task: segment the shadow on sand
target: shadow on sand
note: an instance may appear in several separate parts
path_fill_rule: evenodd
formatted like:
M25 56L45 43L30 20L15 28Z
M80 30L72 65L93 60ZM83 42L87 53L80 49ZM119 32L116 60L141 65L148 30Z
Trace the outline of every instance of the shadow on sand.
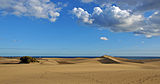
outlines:
M0 63L1 64L21 64L19 63Z

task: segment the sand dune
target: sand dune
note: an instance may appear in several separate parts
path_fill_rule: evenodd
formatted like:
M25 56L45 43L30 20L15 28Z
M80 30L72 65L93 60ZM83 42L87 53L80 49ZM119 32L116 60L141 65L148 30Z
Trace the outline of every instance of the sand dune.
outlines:
M128 59L116 57L108 56L106 56L106 55L101 57L95 58L42 58L42 60L46 60L43 62L52 62L58 64L84 64L89 63L94 64L92 63L99 64L125 64L136 63L140 64L139 63L141 64L142 63L155 62L160 61L160 59L152 59L140 60Z
M89 63L94 64L92 63L101 64L114 64L118 63L116 64L120 63L124 63L128 62L126 61L130 62L132 61L128 61L129 59L123 60L122 61L119 57L119 59L114 57L108 56L102 56L104 57L94 58L42 58L42 59L47 61L47 62L51 61L50 62L52 61L53 63L53 61L58 63L59 64L84 64Z
M104 57L96 58L45 58L39 59L41 63L25 64L14 64L19 62L19 60L17 59L0 58L0 84L160 84L160 59L146 60L131 60L122 58L118 58L109 56L102 56Z

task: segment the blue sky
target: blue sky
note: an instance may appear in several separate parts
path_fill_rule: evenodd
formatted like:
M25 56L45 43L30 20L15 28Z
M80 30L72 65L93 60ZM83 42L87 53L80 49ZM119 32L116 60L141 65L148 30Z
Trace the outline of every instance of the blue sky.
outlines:
M32 12L38 9L27 9L27 13L18 9L22 8L21 9L27 6L17 6L17 3L25 3L18 0L14 1L15 5L10 5L9 0L2 0L0 3L0 47L0 56L11 56L9 55L18 56L22 56L26 55L37 56L41 55L42 56L101 56L105 54L116 56L160 56L160 48L159 41L160 43L159 30L160 28L156 26L160 24L155 21L154 17L159 17L159 9L155 8L142 10L137 8L135 12L132 6L128 9L130 7L126 7L120 6L121 2L114 3L118 5L109 5L113 3L109 2L103 4L97 1L87 0L81 0L83 1L77 0L72 1L60 0L54 0L42 2L46 0L36 0L45 5L48 3L54 3L54 7L49 10L48 12L48 8L43 8L43 10L47 9L47 11L41 11L41 13L37 12ZM116 10L120 10L117 16L121 18L116 18L111 15L114 15ZM92 10L97 7L98 12ZM148 23L155 24L151 27L153 25L148 25ZM107 39L99 39L102 37ZM94 15L94 11L97 14L97 15ZM33 4L32 6L37 6L37 4L35 5ZM132 19L136 17L136 20ZM102 10L104 12L99 12ZM59 12L60 16L57 14ZM126 14L128 16L123 16ZM24 4L31 3L29 2ZM98 15L99 13L102 15ZM10 9L10 11L7 10Z

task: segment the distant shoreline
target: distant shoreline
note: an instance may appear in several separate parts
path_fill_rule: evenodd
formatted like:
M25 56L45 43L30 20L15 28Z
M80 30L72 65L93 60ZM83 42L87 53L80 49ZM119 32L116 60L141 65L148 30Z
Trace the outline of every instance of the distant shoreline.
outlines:
M30 57L39 58L98 58L102 56L32 56ZM160 56L114 56L112 57L117 57L129 59L160 59ZM10 58L23 57L21 56L0 56L1 57L6 57Z

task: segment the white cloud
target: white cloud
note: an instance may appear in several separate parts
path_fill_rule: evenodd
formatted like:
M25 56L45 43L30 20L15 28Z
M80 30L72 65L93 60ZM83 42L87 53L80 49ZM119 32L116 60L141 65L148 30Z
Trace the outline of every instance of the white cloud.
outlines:
M160 19L160 13L156 11L156 12L145 20L146 23L143 27L142 25L143 30L135 32L137 34L145 34L147 38L151 38L153 36L160 36L160 23L159 25Z
M109 29L114 32L131 32L141 30L141 27L137 26L140 25L143 20L144 19L142 15L134 14L130 12L132 11L128 10L122 10L118 7L114 6L109 6L111 7L107 7L103 9L102 9L99 7L95 7L93 12L94 13L90 14L86 11L85 11L81 8L75 8L73 9L73 14L78 17L78 19L82 22L86 24L95 25L99 27ZM75 9L76 9L76 13L75 10ZM80 10L77 10L78 9ZM83 12L85 13L82 13Z
M52 22L56 21L57 17L60 16L59 10L60 12L60 8L57 7L54 3L49 0L0 0L0 13L4 15L11 14L11 15L22 16L29 16L37 18L47 19L51 21Z
M81 21L85 23L92 24L93 20L94 19L90 19L90 15L87 11L83 11L85 10L81 8L75 8L71 11L73 11L73 15L74 13L79 19Z
M99 15L104 11L99 7L95 7L94 9L93 16L95 14Z
M100 7L96 7L93 9L93 13L89 14L88 12L81 8L74 8L73 10L73 14L77 17L80 22L90 25L96 26L103 29L108 29L113 32L132 32L137 35L144 35L148 38L151 38L153 36L160 36L160 23L159 25L160 19L160 15L159 11L157 11L150 16L148 17L143 17L145 16L141 13L138 13L131 10L126 9L121 9L117 6L116 6L106 5L108 6ZM76 13L74 9L78 9L76 11Z
M155 9L158 10L160 9L160 4L159 6L160 0L94 0L90 1L86 0L82 1L84 0L80 0L85 3L87 2L84 1L88 1L88 3L91 2L92 2L102 5L111 4L115 4L121 8L124 9L128 9L129 8L134 10L135 11L142 11L155 10Z
M108 40L108 38L106 37L100 37L101 40Z

